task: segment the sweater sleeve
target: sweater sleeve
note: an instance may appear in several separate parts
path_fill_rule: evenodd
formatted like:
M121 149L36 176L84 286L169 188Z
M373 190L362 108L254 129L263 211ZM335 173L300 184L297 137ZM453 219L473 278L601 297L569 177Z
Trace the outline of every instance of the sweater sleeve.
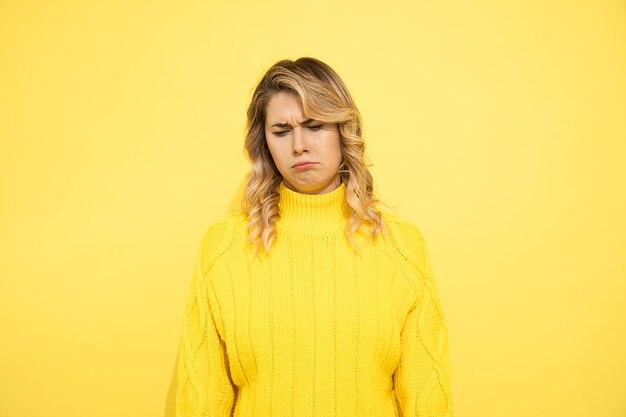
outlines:
M401 251L407 262L408 267L402 270L415 289L416 298L407 315L401 333L401 353L399 362L393 375L394 390L398 412L401 417L453 417L453 403L451 393L450 366L447 327L426 245L421 232L412 224L405 224L401 229Z
M226 417L231 415L236 391L230 376L226 347L220 333L222 327L218 304L213 292L203 264L203 259L215 259L213 249L220 236L214 236L214 240L210 241L208 246L201 244L196 256L195 268L186 302L179 345L176 400L176 417ZM208 233L202 241L211 240L212 233ZM217 225L212 229L214 233Z

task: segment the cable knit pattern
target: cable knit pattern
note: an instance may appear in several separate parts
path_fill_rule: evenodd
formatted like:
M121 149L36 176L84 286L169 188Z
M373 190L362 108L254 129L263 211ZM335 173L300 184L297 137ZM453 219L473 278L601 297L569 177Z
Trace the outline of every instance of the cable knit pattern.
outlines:
M382 212L392 237L371 242L358 254L344 235L345 218L340 210L345 201L345 184L326 194L306 194L293 191L281 183L279 187L281 219L276 223L278 236L269 254L256 259L246 238L247 219L243 213L229 213L210 225L201 240L182 322L176 400L176 417L313 417L370 417L453 417L447 327L423 235L415 225L395 214Z

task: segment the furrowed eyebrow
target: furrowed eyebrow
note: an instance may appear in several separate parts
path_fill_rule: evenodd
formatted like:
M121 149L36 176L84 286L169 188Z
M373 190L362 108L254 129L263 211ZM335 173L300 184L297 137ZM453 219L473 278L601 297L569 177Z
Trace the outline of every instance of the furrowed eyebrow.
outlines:
M291 126L289 123L276 123L271 126L272 127L277 127L281 128ZM308 118L300 123L300 125L307 125L315 121L314 119Z

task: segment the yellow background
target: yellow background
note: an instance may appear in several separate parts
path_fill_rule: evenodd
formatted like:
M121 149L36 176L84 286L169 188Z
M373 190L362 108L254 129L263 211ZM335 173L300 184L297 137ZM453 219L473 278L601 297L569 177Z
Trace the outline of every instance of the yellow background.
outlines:
M258 79L276 60L311 55L329 63L346 82L363 114L366 143L379 196L420 227L427 239L449 326L453 392L457 417L626 417L626 142L626 4L622 1L520 1L320 2L66 1L1 0L0 5L0 327L0 417L104 417L173 416L176 358L181 320L196 248L207 225L237 205L248 163L242 152L245 110Z

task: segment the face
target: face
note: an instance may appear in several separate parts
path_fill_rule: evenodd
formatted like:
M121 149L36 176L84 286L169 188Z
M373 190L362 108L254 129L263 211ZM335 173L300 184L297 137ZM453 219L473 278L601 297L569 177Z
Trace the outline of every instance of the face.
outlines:
M266 107L265 135L267 144L275 164L282 175L284 183L288 188L302 193L313 194L321 194L334 190L342 183L338 172L342 159L339 130L336 124L324 124L316 120L305 120L299 97L294 94L286 92L279 92L272 96ZM293 165L307 161L314 163L298 167Z

